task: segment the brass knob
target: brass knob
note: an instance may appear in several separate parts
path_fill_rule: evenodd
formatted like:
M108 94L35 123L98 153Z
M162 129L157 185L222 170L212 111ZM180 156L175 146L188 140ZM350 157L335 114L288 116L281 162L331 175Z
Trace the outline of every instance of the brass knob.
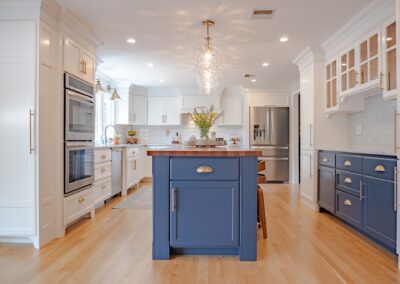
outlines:
M82 197L80 197L78 201L80 202L78 203L82 203L86 200Z

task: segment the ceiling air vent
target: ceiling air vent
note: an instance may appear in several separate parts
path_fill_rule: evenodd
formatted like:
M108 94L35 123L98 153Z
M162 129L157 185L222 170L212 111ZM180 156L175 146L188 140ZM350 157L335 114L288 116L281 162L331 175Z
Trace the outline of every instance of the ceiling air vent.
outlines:
M276 10L270 9L254 9L251 16L252 19L258 19L267 20L272 19L276 12Z

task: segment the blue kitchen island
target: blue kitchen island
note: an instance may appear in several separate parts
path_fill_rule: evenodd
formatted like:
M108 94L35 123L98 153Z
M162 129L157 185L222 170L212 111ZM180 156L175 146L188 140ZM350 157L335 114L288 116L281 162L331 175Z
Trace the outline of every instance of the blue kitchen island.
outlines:
M159 150L148 150L147 154L153 158L153 260L167 260L173 255L238 255L241 261L256 261L257 255L257 156L262 155L260 151L243 148L202 148L173 147Z

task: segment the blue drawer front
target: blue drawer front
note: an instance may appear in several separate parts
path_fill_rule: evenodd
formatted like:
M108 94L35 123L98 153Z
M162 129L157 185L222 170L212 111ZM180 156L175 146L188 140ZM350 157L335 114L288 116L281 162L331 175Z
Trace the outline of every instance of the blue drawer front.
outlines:
M239 158L178 158L171 158L171 167L170 176L171 180L199 180L197 181L206 180L239 180ZM200 173L199 172L201 167L207 172ZM208 172L210 168L212 172Z
M333 152L328 152L322 151L320 152L319 153L319 165L321 165L329 167L335 167L335 153Z
M336 154L336 168L344 170L351 171L357 173L362 173L362 165L363 159L362 161L362 156L351 155L341 154Z
M363 160L363 174L369 176L385 179L390 180L394 180L394 169L396 165L396 160L394 159L390 159L378 157L364 157Z
M378 241L393 251L395 251L396 245L396 219L394 186L394 182L371 177L363 177L364 187L364 232Z
M171 247L184 248L239 247L239 182L231 181L177 181L171 183L170 243Z
M336 193L337 197L336 202L336 215L350 224L362 230L362 202L359 198L341 191L337 189Z
M356 174L351 172L339 170L336 170L336 188L353 195L359 196L362 179L362 175Z

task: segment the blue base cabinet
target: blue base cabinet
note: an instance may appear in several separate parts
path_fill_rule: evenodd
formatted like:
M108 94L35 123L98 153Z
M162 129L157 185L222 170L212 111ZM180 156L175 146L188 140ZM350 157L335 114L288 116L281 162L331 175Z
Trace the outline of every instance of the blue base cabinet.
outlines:
M241 261L255 261L257 257L257 156L225 157L153 156L153 259L162 260L168 260L173 254L204 255L238 255Z
M334 187L335 195L335 215L358 230L365 235L393 252L396 252L396 245L397 199L396 195L397 185L395 181L396 170L396 157L365 155L337 152L332 152L320 151L320 156L319 187L319 205L324 208L333 213L327 193L329 188L330 173L335 172L335 183ZM320 162L327 159L326 157L336 161L335 168L324 169L327 163Z
M363 182L364 220L363 229L365 233L373 238L393 251L396 249L396 222L395 199L394 191L395 189L394 182L386 180L370 177L364 177Z
M224 247L239 247L239 181L173 181L171 184L171 206L170 231L170 243L171 247L180 248Z
M318 200L319 206L332 213L335 213L335 170L336 169L324 166L319 166L319 189Z

